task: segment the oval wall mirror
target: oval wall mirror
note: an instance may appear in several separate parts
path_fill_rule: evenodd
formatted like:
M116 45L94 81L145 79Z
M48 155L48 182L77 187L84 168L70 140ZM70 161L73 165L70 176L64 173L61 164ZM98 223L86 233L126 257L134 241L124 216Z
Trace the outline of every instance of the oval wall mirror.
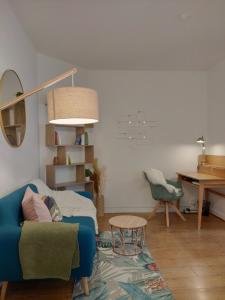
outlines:
M0 117L1 121L1 125L3 133L8 143L12 146L17 147L21 145L23 141L25 135L26 125L25 101L23 100L11 107L1 111ZM7 104L11 100L18 96L23 95L23 89L22 84L19 77L15 71L11 70L6 70L3 74L0 81L0 106Z

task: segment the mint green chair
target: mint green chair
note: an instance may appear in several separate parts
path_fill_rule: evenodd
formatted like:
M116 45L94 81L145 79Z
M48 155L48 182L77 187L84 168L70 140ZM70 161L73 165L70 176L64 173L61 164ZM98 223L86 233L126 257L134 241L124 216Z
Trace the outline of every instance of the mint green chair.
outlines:
M182 192L178 197L175 192L173 193L169 193L165 187L161 185L157 184L152 184L148 178L146 173L144 171L144 176L150 186L152 196L154 200L158 201L158 202L151 213L150 214L148 218L149 221L151 217L153 217L160 207L165 207L166 220L166 224L168 228L170 226L169 213L169 207L172 207L180 218L184 221L186 221L186 220L179 210L178 208L180 199L183 195L183 190ZM182 187L181 182L178 181L166 180L168 184L170 184L177 188L180 188L182 191Z

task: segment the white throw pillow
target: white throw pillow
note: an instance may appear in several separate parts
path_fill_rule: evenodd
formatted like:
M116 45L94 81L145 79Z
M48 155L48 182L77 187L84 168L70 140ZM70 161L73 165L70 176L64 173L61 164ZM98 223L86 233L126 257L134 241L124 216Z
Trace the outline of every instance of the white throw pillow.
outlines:
M150 182L155 185L160 185L164 186L169 193L174 193L178 196L182 194L182 190L172 185L167 183L165 178L162 172L159 170L152 168L145 172Z
M168 184L167 183L162 172L159 170L152 168L148 169L150 170L145 171L149 180L152 184L159 184L164 186Z

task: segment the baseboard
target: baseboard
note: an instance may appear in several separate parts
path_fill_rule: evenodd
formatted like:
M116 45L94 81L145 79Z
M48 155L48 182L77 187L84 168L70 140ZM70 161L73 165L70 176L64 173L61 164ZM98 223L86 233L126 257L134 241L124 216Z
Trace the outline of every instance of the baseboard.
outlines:
M150 207L134 207L130 206L132 207L105 207L105 213L138 213L149 213L153 210L154 206ZM161 208L157 211L160 212L164 211L163 210L163 208ZM182 205L180 208L180 209L182 212L184 207ZM174 211L174 209L172 208L170 208L170 211Z
M140 213L147 213L152 211L153 209L153 207L105 207L105 213L135 213L133 212Z
M224 220L225 222L225 212L222 212L215 209L210 209L210 213L211 213L216 216L219 217L219 218Z

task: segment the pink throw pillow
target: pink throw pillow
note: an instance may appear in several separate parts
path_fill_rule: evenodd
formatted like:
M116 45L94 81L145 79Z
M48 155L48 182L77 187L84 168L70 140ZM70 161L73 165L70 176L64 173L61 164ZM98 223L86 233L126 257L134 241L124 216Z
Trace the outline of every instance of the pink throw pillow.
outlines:
M40 194L34 193L29 186L26 190L24 197L22 201L22 207L23 211L24 219L28 221L45 222L52 222L52 219L49 211L47 207L43 201L42 202L42 197Z

